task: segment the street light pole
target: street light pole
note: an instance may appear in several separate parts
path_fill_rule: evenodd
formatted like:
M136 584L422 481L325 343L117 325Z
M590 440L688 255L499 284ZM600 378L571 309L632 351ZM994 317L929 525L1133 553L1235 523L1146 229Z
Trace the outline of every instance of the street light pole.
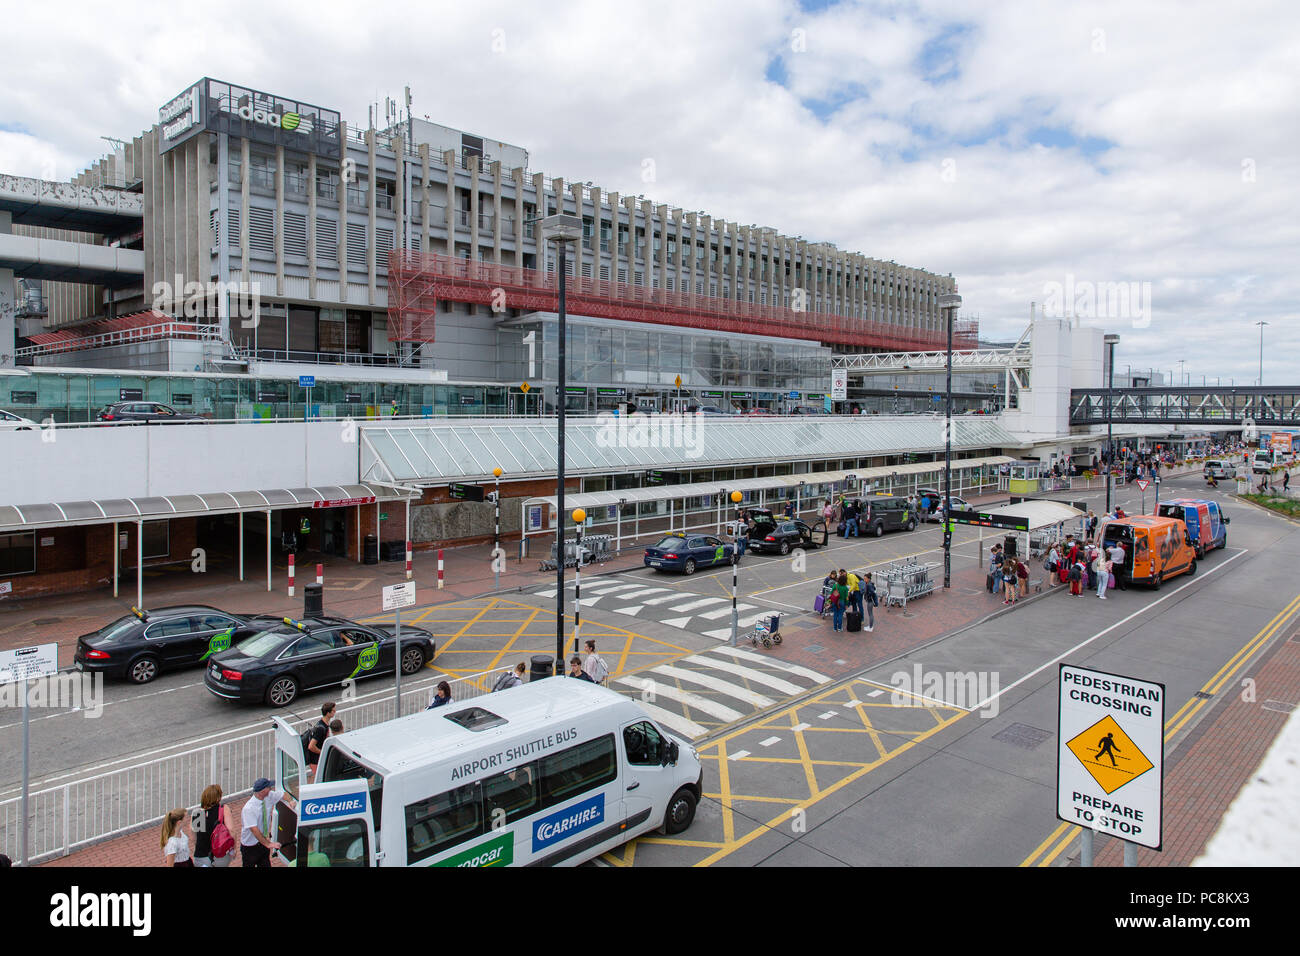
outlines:
M557 243L559 248L557 380L556 393L557 423L557 472L556 545L557 549L556 634L556 663L555 676L564 676L564 594L565 544L564 533L566 520L565 505L565 410L566 388L566 280L568 243L581 240L583 225L579 216L560 213L542 219L542 234L544 241Z
M1264 338L1264 328L1269 322L1262 320L1254 323L1260 327L1260 349L1259 372L1259 378L1257 384L1262 387L1263 344Z
M1104 338L1104 343L1107 349L1108 376L1107 381L1107 457L1105 465L1106 471L1106 513L1111 513L1113 455L1113 395L1114 349L1120 338L1118 334L1106 334Z
M503 472L500 467L495 467L493 471L495 479L494 502L494 547L492 556L495 580L495 589L499 591L500 583L500 557L501 553L500 544L500 478Z
M947 337L946 364L945 466L944 467L943 512L944 589L949 589L951 585L951 555L952 523L950 518L951 504L951 459L953 422L952 417L952 349L954 317L962 302L961 296L955 292L940 296L938 304L946 313Z
M737 546L733 541L732 563L732 605L730 646L735 647L738 643L738 616L737 593L737 579L739 555ZM740 512L739 505L743 498L743 494L739 491L732 491L729 498L737 505L737 523L740 519ZM738 524L733 538L738 542L740 535L740 529Z

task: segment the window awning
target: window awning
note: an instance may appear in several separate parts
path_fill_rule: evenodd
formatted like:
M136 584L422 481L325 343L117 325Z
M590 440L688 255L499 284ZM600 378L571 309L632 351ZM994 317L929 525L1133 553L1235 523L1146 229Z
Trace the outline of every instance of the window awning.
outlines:
M339 486L218 492L194 495L181 495L0 506L0 532L110 523L117 521L155 520L309 507L323 507L362 503L370 499L377 501L402 500L409 497L400 490L377 483Z
M654 486L606 491L565 494L565 509L604 507L618 504L672 500L718 494L721 490L746 492L778 488L793 489L802 484L813 485L843 482L850 474L861 480L871 481L889 477L934 474L941 478L945 464L941 461L915 463L847 470L781 475L700 483ZM994 456L981 458L953 460L952 467L954 473L966 469L996 466L1017 460L1009 456ZM524 505L544 503L553 508L557 505L555 496L527 498Z

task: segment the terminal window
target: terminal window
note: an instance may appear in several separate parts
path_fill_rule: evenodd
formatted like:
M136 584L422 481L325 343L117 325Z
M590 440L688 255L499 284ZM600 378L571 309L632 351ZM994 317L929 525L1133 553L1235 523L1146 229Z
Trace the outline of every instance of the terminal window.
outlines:
M18 533L12 534L0 535L0 575L35 573L35 533Z

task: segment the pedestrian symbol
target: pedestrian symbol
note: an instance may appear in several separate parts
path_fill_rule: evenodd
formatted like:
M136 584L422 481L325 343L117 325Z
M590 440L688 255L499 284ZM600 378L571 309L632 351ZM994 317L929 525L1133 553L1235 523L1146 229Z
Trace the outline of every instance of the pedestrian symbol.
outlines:
M1107 715L1066 743L1067 747L1108 795L1152 769L1153 765L1113 718Z

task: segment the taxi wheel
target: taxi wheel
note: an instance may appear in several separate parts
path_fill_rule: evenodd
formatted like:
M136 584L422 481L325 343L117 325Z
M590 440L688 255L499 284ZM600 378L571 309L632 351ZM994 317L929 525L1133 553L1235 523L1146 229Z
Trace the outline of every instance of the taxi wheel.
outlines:
M268 688L266 695L267 703L276 707L285 707L298 696L298 685L295 679L289 676L284 676L274 679Z
M687 559L684 564L683 570L686 575L690 575L694 573L696 569L696 564L694 559Z
M780 555L788 555L790 551L790 546L787 540L780 543Z
M413 648L404 649L402 655L402 673L406 675L410 675L418 672L424 665L424 652L418 647L411 647Z
M156 658L146 655L133 661L128 671L128 677L131 682L137 684L144 684L153 681L158 675L158 663Z
M915 520L909 520L907 527L907 531L911 532L915 529L916 525Z
M879 537L883 536L884 528L882 523L877 523L874 527L875 535Z
M671 835L680 833L689 827L695 815L697 801L692 791L684 787L676 792L671 799L665 812L664 829L667 834Z

